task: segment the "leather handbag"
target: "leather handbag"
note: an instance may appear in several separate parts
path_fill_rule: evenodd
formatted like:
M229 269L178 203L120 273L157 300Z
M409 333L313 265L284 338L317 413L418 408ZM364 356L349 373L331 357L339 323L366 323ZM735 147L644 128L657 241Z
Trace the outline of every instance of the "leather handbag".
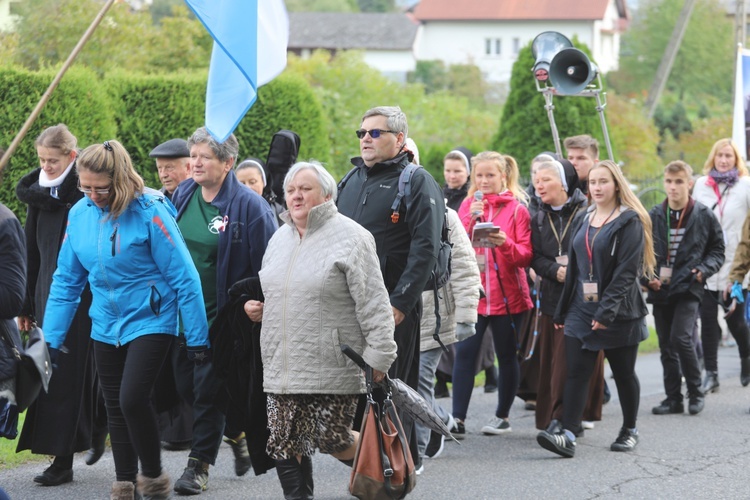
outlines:
M42 389L47 392L52 372L52 368L49 354L42 329L35 325L29 332L25 348L20 347L20 336L14 321L4 321L1 327L6 349L5 353L11 352L14 360L6 359L6 362L15 362L15 402L19 412L25 411L36 399Z
M367 403L361 429L359 441L353 463L349 487L350 493L360 499L384 500L404 498L416 485L415 468L404 430L388 391L385 399L380 405L372 398L372 369L368 366L366 370L368 392Z

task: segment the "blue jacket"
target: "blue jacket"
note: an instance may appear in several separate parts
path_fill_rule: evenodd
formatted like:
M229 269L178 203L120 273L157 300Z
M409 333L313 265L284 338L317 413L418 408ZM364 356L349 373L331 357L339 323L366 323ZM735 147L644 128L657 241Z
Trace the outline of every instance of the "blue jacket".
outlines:
M251 277L257 277L268 242L278 227L274 211L262 197L239 182L233 170L230 170L223 183L218 194L211 202L227 220L226 226L219 234L217 276L217 307L219 311L229 300L228 289L239 280ZM177 218L179 220L196 190L200 187L193 179L189 178L179 184L171 199L178 211Z
M61 346L74 315L87 279L91 288L93 300L89 313L92 320L92 339L113 345L124 345L140 336L148 334L178 334L178 306L184 320L188 346L208 346L208 329L199 277L175 220L175 208L156 190L146 189L145 193L136 198L116 220L108 219L108 209L100 209L87 197L76 203L69 213L67 229L59 255L44 319L46 339L54 349Z

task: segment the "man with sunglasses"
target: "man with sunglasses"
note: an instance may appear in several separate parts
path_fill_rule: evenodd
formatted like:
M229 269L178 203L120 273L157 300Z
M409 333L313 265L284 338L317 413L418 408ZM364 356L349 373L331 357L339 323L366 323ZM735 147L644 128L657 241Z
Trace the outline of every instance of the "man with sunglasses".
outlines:
M422 311L421 294L434 267L440 243L445 211L444 200L440 186L424 168L416 169L411 177L410 196L404 198L396 210L392 208L399 191L399 175L413 159L413 155L404 148L408 130L406 117L399 107L377 107L366 111L357 134L362 155L351 160L354 168L339 185L338 210L369 230L374 236L385 284L389 292L396 326L394 335L398 348L398 355L389 372L390 377L401 379L416 390L419 376L420 322ZM405 431L410 437L410 447L416 465L418 461L414 423L402 415Z

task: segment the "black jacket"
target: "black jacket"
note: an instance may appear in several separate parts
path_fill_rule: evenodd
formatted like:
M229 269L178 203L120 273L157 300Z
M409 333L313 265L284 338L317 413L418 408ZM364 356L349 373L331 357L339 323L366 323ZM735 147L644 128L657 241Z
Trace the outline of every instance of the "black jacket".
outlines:
M443 193L447 206L457 212L460 206L467 196L469 184L469 182L459 188L449 188L446 184L443 188Z
M553 316L563 290L563 284L557 281L557 272L561 265L556 262L555 258L559 253L559 248L557 240L550 224L550 217L554 223L558 236L562 236L562 252L567 254L571 235L577 231L587 204L587 199L579 190L575 190L561 210L555 211L547 204L542 203L536 214L531 220L533 256L531 266L542 279L540 286L540 303L542 313ZM577 215L564 235L565 228L571 218Z
M628 321L644 317L649 313L642 295L639 279L642 269L644 240L643 227L635 211L629 209L624 211L613 221L613 236L606 246L597 246L594 250L594 268L599 270L599 300L594 319L605 326L617 321ZM572 301L576 288L576 282L579 278L576 252L572 252L572 245L575 235L572 234L569 243L569 264L563 291L555 313L554 323L562 324ZM578 225L578 231L586 230L587 225L582 221ZM589 207L587 213L576 217L586 216L593 207Z
M722 229L713 212L700 202L695 202L686 223L684 236L677 249L670 284L661 286L659 291L648 290L648 302L662 305L678 295L691 294L700 301L704 293L704 285L695 280L691 269L697 269L703 273L703 283L720 269L725 259L725 247ZM654 206L649 213L653 226L654 248L657 262L656 272L666 264L667 246L666 233L667 229L666 220L665 203ZM641 283L646 285L648 280L642 278Z
M20 347L20 340L14 318L20 313L24 301L26 285L26 246L22 228L14 214L4 205L0 203L0 276L2 280L0 284L0 329L12 336L12 343ZM15 375L16 359L12 356L10 343L6 343L4 338L0 338L0 381Z
M368 168L360 157L351 160L356 170L339 192L337 203L339 212L357 222L371 232L375 239L377 252L386 287L389 291L391 304L405 314L409 313L421 299L421 294L436 262L445 214L443 194L438 184L424 168L415 170L412 179L410 207L406 207L406 198L402 201L398 221L393 223L391 206L398 192L399 173L409 164L407 153L401 153L394 158Z

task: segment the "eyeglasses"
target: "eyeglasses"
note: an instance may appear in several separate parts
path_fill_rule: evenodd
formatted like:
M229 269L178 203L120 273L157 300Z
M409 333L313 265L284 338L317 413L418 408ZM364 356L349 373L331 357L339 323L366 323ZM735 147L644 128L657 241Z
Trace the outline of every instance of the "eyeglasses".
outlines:
M78 185L78 190L86 195L91 196L92 194L103 195L107 195L110 193L111 187L101 188L84 188Z
M387 133L398 134L398 132L391 130L376 129L368 130L364 129L360 129L355 132L359 139L363 139L368 133L372 139L378 139L383 133Z

